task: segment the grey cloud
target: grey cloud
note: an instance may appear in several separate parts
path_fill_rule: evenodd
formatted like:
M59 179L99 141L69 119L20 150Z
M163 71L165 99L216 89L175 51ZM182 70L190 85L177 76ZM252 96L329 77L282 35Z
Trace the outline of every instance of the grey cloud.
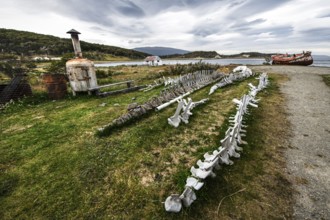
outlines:
M129 1L122 1L124 4L121 5L121 4L117 6L117 9L120 13L130 17L141 17L145 16L143 9L142 9L134 3L133 2L128 0Z
M266 19L258 18L260 19L256 19L250 22L248 22L248 25L253 25L263 23L267 20Z
M225 46L232 46L233 44L233 42L227 42L221 45Z
M139 23L135 24L122 26L122 25L107 28L103 28L98 26L93 26L89 27L89 31L90 30L93 32L95 32L102 36L106 36L110 33L114 34L115 35L120 36L123 38L131 37L134 38L143 38L149 36L151 31L150 30L149 28L142 26L139 25Z
M145 12L148 16L152 16L156 13L158 13L166 11L173 11L188 10L192 10L198 13L202 7L207 6L211 4L218 4L219 2L223 2L226 0L165 0L134 0L135 3L141 8L145 9Z
M330 17L330 13L326 13L328 14L323 14L317 17L320 18L326 18Z
M275 36L276 37L289 37L293 34L294 28L291 26L276 26L264 28L253 28L249 26L251 25L237 25L237 27L235 27L234 26L233 31L241 33L245 35L258 35L264 33L270 33L270 34Z
M242 2L233 12L231 17L233 18L238 16L242 18L245 17L257 14L261 12L265 12L271 10L272 10L292 0L269 0L265 1L255 0L249 0L245 2Z
M107 30L103 28L96 26L91 26L90 29L94 31L101 32L107 32Z
M169 0L165 1L150 1L149 3L153 2L153 4L155 4L159 5L159 7L167 8L175 6L182 7L190 7L188 8L195 7L201 5L208 4L212 2L221 2L224 0L202 0L204 1L198 0Z
M235 1L229 4L228 7L229 8L233 8L237 6L239 6L245 3L247 1L245 0L241 0L239 1Z
M92 0L84 0L83 3L81 1L75 0L70 0L65 2L64 4L67 4L69 8L83 16L83 15L88 17L90 15L83 12L89 12L93 14L98 14L101 16L108 17L108 16L121 14L126 16L129 17L140 17L144 15L144 13L143 9L130 0L100 0L96 1Z
M211 2L221 2L224 0L202 0L204 1L196 0L182 0L181 3L182 1L184 5L193 6L197 6L203 4L209 4Z
M200 27L196 29L194 29L191 33L195 35L196 36L202 37L206 37L213 34L217 33L220 30L214 27L208 26L210 27Z
M276 27L273 27L265 29L264 30L264 31L269 32L274 35L278 37L288 37L293 34L294 28L291 26L280 26Z
M266 21L266 19L260 18L254 20L249 22L246 21L245 18L252 15L256 15L259 13L279 7L285 3L289 0L272 0L268 1L246 0L237 0L239 1L230 2L226 1L218 5L220 7L227 7L231 13L225 17L222 17L221 24L217 21L212 24L205 22L199 22L195 27L193 31L191 31L195 36L204 37L208 36L212 34L227 32L237 32L248 34L259 34L265 32L264 30L259 30L252 27L255 25L260 24ZM291 31L287 30L287 34Z
M249 22L244 21L240 23L237 23L231 26L231 28L243 28L252 26L258 24L262 23L266 21L266 19L259 18Z
M278 27L273 27L257 29L252 29L250 32L251 35L256 35L264 33L269 33L274 36L277 37L289 37L293 34L294 28L291 26L276 26Z
M122 24L118 25L116 24L112 27L108 29L108 32L111 33L115 34L115 35L123 37L142 38L150 36L152 32L150 28L141 22L138 22L138 21L134 23Z
M311 29L298 32L301 34L302 34L302 38L311 41L326 42L330 42L330 29L328 28L313 28L315 29Z
M57 0L55 5L54 1L43 0L41 5L44 7L39 10L45 10L54 11L65 16L74 17L79 19L83 21L91 22L103 25L108 27L112 27L115 23L119 16L124 16L130 18L140 18L146 15L145 14L142 8L136 5L133 1L127 0L114 0L110 1L106 0L100 0L96 1L92 0L86 0L82 1L76 0ZM39 5L39 3L35 3L34 5Z

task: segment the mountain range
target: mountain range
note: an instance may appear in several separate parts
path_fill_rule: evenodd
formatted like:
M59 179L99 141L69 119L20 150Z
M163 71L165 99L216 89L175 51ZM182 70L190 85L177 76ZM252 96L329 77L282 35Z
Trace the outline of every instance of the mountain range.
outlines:
M143 47L133 48L133 50L149 54L157 56L173 55L175 54L180 55L185 54L191 52L189 51L175 48L165 47L156 46L154 47Z

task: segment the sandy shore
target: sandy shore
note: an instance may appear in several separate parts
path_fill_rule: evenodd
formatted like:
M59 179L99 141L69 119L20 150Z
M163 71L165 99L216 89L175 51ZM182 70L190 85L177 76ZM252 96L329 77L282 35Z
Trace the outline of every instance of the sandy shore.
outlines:
M322 80L321 74L330 74L330 68L318 67L282 66L254 66L252 70L272 73L280 73L288 76L289 80L281 85L281 90L285 96L287 101L287 110L288 118L291 124L292 134L290 142L290 148L286 150L287 164L287 171L297 193L295 195L294 217L297 219L330 219L330 89Z

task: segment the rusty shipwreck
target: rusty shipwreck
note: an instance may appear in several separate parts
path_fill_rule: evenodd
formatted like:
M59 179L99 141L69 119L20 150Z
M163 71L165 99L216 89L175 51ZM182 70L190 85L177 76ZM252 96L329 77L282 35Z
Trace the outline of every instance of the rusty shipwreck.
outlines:
M313 58L310 51L309 51L298 54L280 54L272 55L271 57L271 61L273 65L300 65L307 66L312 64L313 62Z

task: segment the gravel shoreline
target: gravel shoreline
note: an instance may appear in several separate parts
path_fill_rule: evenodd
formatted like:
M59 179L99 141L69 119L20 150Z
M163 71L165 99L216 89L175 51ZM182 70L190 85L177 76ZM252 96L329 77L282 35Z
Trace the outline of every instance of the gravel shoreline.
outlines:
M289 120L291 124L292 135L290 141L290 148L286 150L287 166L287 170L290 179L296 191L294 201L295 199L294 211L293 215L295 219L330 219L330 89L322 80L321 74L330 74L330 68L320 67L284 66L253 66L252 69L256 71L262 71L270 73L278 73L287 75L290 80L280 85L281 91L286 96L287 104L286 108Z

